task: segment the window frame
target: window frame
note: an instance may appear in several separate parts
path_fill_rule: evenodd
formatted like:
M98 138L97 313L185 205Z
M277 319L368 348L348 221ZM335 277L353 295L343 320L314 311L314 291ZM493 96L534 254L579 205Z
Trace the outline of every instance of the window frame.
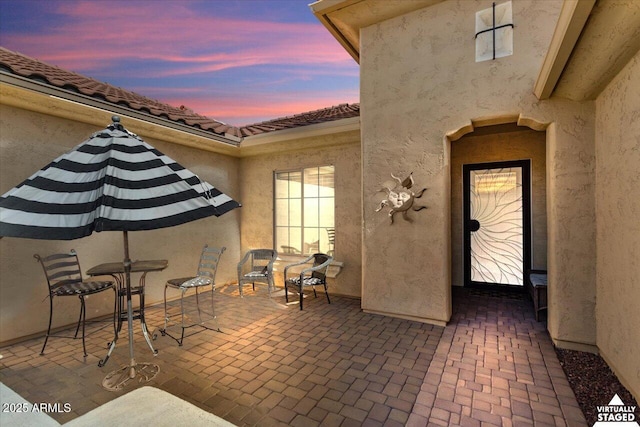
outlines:
M273 246L280 256L305 258L311 254L304 253L305 228L315 228L319 230L330 228L335 228L335 221L336 217L335 212L336 188L335 185L336 169L335 164L322 164L315 166L303 166L295 168L281 169L274 170L272 175L273 226L272 234L273 238ZM300 254L290 253L283 253L278 246L278 231L277 214L278 216L277 203L278 200L291 200L290 193L284 198L279 199L277 196L277 178L279 174L288 173L295 173L298 172L301 174L300 189L300 233L301 231L300 243L302 246ZM312 227L305 227L305 195L304 191L305 183L305 171L314 169L319 170L329 167L333 168L333 179L334 183L333 190L333 195L330 197L318 195L317 200L332 198L333 202L333 227L321 227L319 219L317 224ZM335 241L332 248L328 248L326 252L331 251L335 252ZM292 226L288 225L286 227L290 230ZM322 252L319 246L318 251ZM309 197L310 200L315 197Z

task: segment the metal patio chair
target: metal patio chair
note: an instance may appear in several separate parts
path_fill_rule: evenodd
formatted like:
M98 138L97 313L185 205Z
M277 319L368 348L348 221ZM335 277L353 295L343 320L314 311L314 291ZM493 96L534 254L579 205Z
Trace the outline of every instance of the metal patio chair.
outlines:
M331 256L323 253L317 253L312 255L300 262L287 265L284 270L285 296L286 302L288 302L288 289L291 288L299 293L300 301L300 310L303 310L303 293L305 287L312 287L314 295L317 298L315 286L324 286L324 290L329 304L330 300L327 287L326 278L326 274L329 266L333 259ZM304 265L310 262L312 259L314 264L310 267L302 269L299 273L292 274L288 271L293 267Z
M266 283L268 287L269 296L271 296L271 292L274 287L273 272L273 266L278 256L277 250L269 249L254 249L248 251L243 258L237 265L239 293L243 297L243 286L250 283L255 291L255 283Z
M160 329L161 334L168 336L177 342L182 347L184 338L206 330L211 330L220 332L218 325L214 328L208 327L202 317L203 312L211 317L208 320L212 319L217 321L215 313L214 304L215 278L220 259L227 247L218 248L209 246L205 243L200 256L197 271L195 276L171 279L166 282L164 292L164 306L165 318L164 327ZM167 331L170 321L170 317L167 308L167 289L170 288L180 290L180 312L181 320L179 325L180 329L180 338L175 337ZM195 290L196 307L198 319L197 323L191 323L185 322L186 312L184 301L185 296L189 290ZM203 288L209 286L211 287L210 291L211 295L211 312L207 313L205 309L200 307L200 302L199 289ZM185 330L196 326L202 329L185 336Z
M55 337L77 339L82 326L82 340L84 357L87 357L85 340L86 308L85 297L110 289L114 290L114 333L116 326L115 318L117 303L116 289L112 281L84 281L82 275L80 265L76 251L72 249L69 253L54 254L44 257L34 253L34 258L39 262L43 269L47 281L49 301L49 321L45 340L40 354L43 356L49 337ZM71 336L52 334L51 330L53 314L53 297L67 297L76 295L80 301L80 312L75 334Z

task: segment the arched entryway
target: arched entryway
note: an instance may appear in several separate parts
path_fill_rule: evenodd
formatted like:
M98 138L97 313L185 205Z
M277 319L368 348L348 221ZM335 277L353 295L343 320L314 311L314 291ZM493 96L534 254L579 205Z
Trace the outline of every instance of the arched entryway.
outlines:
M513 254L514 260L518 255L522 258L522 272L525 268L546 269L547 265L546 165L546 133L512 123L473 127L470 132L451 141L451 232L452 286L461 286L482 283L522 286L523 281L507 277L499 280L491 278L502 274L482 276L476 273L475 278L471 273L475 267L470 267L469 234L475 228L469 224L469 188L465 188L465 178L468 183L473 170L475 173L475 183L485 186L484 190L493 191L496 186L505 188L511 186L520 188L522 198L525 202L521 208L529 211L523 217L527 223L523 223L523 250L520 255ZM489 244L485 247L490 258L500 258L498 252L502 250ZM513 272L513 266L509 265L504 268ZM487 200L496 194L486 195ZM509 247L510 241L501 246ZM467 218L465 222L465 208ZM497 262L493 259L489 263Z

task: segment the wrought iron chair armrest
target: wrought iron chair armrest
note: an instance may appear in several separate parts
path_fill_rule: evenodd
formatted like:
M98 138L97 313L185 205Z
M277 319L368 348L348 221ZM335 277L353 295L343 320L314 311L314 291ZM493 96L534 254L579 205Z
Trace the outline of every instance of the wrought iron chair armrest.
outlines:
M328 267L329 264L333 261L333 257L329 257L329 259L323 263L317 266L312 266L304 269L297 274L296 275L300 276L300 280L303 281L302 280L306 274L311 273L315 271L319 271ZM285 268L285 283L287 279L287 276L286 271L289 266ZM294 266L304 264L304 262L296 264L289 265ZM313 258L313 255L307 260L307 261L312 258Z
M327 267L333 260L333 258L329 256L329 259L320 265L307 268L301 271L300 275L302 276L307 273L310 273L314 271L318 271L323 269Z
M303 260L292 264L287 264L289 265L285 266L284 273L285 282L287 280L287 276L288 270L292 267L294 267L306 264L311 260L313 259L313 255L310 256Z

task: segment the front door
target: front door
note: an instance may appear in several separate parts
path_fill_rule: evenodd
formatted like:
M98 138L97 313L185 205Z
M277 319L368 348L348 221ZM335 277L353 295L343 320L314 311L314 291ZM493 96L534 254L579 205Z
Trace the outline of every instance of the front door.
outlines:
M530 197L530 160L522 160L494 163L463 165L464 205L464 242L465 286L523 287L524 282L524 271L530 268L531 228Z

